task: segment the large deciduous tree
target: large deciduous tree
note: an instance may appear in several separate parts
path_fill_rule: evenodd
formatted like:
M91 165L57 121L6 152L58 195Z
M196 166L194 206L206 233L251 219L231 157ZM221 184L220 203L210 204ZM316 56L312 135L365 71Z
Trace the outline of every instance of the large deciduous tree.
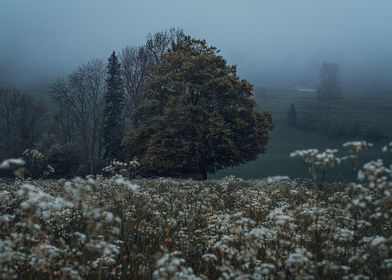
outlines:
M246 81L240 79L237 75L235 66L229 66L216 48L207 45L205 41L185 37L173 45L162 57L149 82L144 93L145 102L138 108L138 113L143 121L143 127L130 131L124 140L125 153L130 158L137 157L141 162L145 175L189 177L199 179L206 179L207 174L229 166L234 166L257 158L259 154L264 152L268 141L268 133L273 127L270 114L255 111L256 104L252 97L252 85Z
M107 159L116 159L120 154L121 142L122 142L124 126L123 110L124 100L124 89L123 80L121 74L121 65L114 51L108 60L107 71L107 89L105 97L104 122L103 134L104 148L104 157Z

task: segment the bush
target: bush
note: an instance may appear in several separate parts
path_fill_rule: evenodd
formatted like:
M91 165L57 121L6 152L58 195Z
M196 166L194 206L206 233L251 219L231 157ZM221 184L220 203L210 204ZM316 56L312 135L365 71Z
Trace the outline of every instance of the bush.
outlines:
M55 144L48 150L47 163L54 168L54 173L50 176L53 178L71 178L77 174L80 163L80 158L78 150L74 147L69 145Z
M22 156L25 161L25 165L26 171L24 175L23 173L23 177L30 177L34 179L36 179L46 177L53 171L51 167L47 165L45 155L36 149L28 149L23 152Z

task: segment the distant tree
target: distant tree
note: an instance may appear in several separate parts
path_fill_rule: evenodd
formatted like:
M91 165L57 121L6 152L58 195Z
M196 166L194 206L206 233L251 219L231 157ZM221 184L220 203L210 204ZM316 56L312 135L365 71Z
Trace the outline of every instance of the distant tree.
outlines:
M19 143L21 150L23 150L35 147L40 141L42 136L46 129L47 112L44 106L36 101L33 96L26 94L22 94L19 99L18 106L14 109L17 113L17 127L19 131L20 139Z
M19 141L19 134L17 131L18 120L17 111L15 110L18 106L19 101L22 94L20 90L13 88L0 88L0 157L3 159L14 156L21 153L20 149L16 145Z
M122 51L121 58L121 62L124 81L125 88L126 92L126 111L127 115L126 124L127 128L136 128L139 126L139 122L137 118L134 113L136 108L141 105L142 97L142 93L149 78L152 70L152 66L151 61L145 47L133 48L127 47Z
M332 63L324 62L321 67L320 74L320 83L318 87L318 98L322 100L334 99L342 97L342 93L341 84L342 84L341 79L339 75L339 65Z
M206 42L186 37L175 44L161 58L161 62L155 70L153 78L148 83L144 97L146 101L137 109L143 119L143 126L129 132L124 141L125 152L128 159L132 159L136 156L141 163L144 174L151 175L189 177L206 180L208 172L214 172L225 167L238 165L257 158L259 154L265 152L265 147L268 141L268 133L273 127L270 114L255 111L256 103L251 99L252 93L252 85L238 77L235 66L229 66L223 57L218 55L218 50L214 47L208 46Z
M41 140L42 136L46 129L46 109L33 98L33 96L27 94L16 88L0 88L0 158L4 158L20 156L25 150L35 147Z
M123 105L124 105L124 86L121 74L121 65L114 51L108 60L107 71L107 89L105 97L104 122L103 134L104 156L107 159L116 159L120 154L121 144L123 136L124 130Z
M184 36L182 29L175 29L171 29L148 35L145 45L137 48L133 47L126 47L121 54L121 62L125 88L127 94L125 103L128 116L128 128L136 128L140 126L140 120L137 114L135 114L136 108L142 104L142 94L153 72L153 68L159 64L160 58L171 46L175 42L181 40Z
M186 37L182 29L171 28L171 29L158 32L154 34L148 34L146 42L145 47L150 57L152 65L158 65L161 60L161 56L165 53L171 48L173 44L178 43Z
M87 163L90 174L94 173L98 162L103 158L103 148L102 141L104 106L104 98L106 90L106 77L105 64L100 60L93 60L86 64L82 64L77 70L72 73L61 87L54 87L54 93L62 109L70 108L69 112L72 113L77 127L77 141L83 156L83 160Z
M296 127L297 125L297 112L295 107L293 103L291 103L290 107L287 113L287 125L291 127Z
M52 86L53 98L54 102L58 105L55 112L54 111L53 120L51 126L53 130L56 137L56 142L62 144L66 145L70 145L77 144L77 116L74 107L70 101L70 98L66 98L68 89L67 88L67 80L62 78L55 81Z

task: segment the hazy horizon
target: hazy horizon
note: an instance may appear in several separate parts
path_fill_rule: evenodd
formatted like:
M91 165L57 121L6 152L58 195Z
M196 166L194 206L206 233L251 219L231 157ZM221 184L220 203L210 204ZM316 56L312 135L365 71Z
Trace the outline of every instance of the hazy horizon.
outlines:
M392 88L392 58L390 54L392 49L392 19L389 14L392 9L392 1L358 1L352 0L342 1L334 0L326 2L306 0L290 1L262 1L258 0L240 1L214 0L187 1L181 0L159 1L130 1L120 0L115 3L102 0L81 1L73 0L64 1L42 0L37 1L21 0L17 1L5 0L1 3L0 16L0 83L17 86L24 83L36 83L68 74L80 64L95 58L106 60L112 50L119 51L127 46L138 46L144 43L146 35L172 27L183 29L186 33L197 38L206 39L208 43L217 47L230 64L236 64L240 75L256 85L269 87L314 86L318 80L318 72L322 61L336 62L340 66L345 88Z

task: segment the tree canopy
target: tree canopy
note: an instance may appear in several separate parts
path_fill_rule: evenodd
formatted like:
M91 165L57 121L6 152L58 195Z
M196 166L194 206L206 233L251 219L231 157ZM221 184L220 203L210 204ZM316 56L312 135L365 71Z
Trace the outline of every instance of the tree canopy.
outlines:
M203 40L198 40L185 36L180 40L175 42L167 52L162 55L161 62L157 65L144 93L144 103L136 109L143 123L140 127L129 132L123 142L125 154L129 159L137 157L142 165L145 174L151 175L189 177L200 179L205 179L208 173L256 159L259 154L264 152L269 138L268 133L273 127L270 114L256 111L256 104L252 97L252 85L238 77L235 66L230 66L215 47L210 46Z

